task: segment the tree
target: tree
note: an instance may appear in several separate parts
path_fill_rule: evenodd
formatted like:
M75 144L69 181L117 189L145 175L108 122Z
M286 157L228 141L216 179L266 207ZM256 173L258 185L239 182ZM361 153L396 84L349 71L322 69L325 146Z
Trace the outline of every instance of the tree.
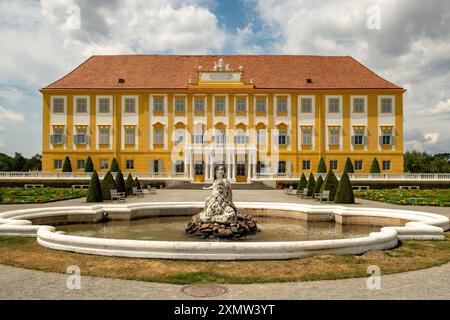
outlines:
M87 202L103 202L102 188L98 175L96 171L94 171L91 177L86 199Z
M111 200L111 195L110 191L114 189L117 189L117 186L115 181L110 171L108 171L103 179L102 183L101 184L102 196L103 194L103 200Z
M131 196L133 195L133 191L134 183L131 173L129 173L126 180L126 194L127 196Z
M25 170L28 171L41 171L42 169L42 155L38 154L35 154L34 156L27 160L27 162Z
M371 165L370 172L371 173L381 173L380 167L377 158L374 158L374 159Z
M353 164L349 157L347 157L347 158L344 169L344 173L354 173L354 169Z
M87 172L92 172L94 171L94 167L92 159L90 156L88 156L85 162L85 164L84 171Z
M303 189L306 188L307 182L306 177L304 173L302 173L301 177L298 184L297 190L297 194L301 194L303 193Z
M315 184L316 186L316 181L313 174L314 173L310 173L306 187L308 190L307 195L308 197L312 197L314 196Z
M113 172L118 172L120 170L119 167L118 163L116 159L117 158L113 158L110 168L110 171Z
M327 171L326 165L324 160L323 157L321 157L319 163L317 171L319 173L326 173Z
M72 168L70 160L68 156L66 156L63 164L62 171L63 172L72 172Z
M16 151L14 158L11 159L11 170L14 171L24 171L27 163L27 159L20 153L17 153Z
M338 184L336 194L334 199L335 203L346 204L351 204L355 202L354 199L354 195L351 183L347 173L345 172L344 172Z
M322 176L319 176L316 182L316 184L314 190L314 194L319 194L322 186L323 184L323 180Z
M138 190L142 190L141 184L140 183L137 176L136 178L135 176L135 180L134 183L136 188L137 186Z
M339 182L334 173L331 169L330 169L326 176L324 180L321 188L320 193L323 193L323 191L330 191L329 201L334 201L334 198L337 190L338 182Z
M120 192L125 192L126 195L126 187L124 179L123 174L120 169L119 169L116 175L115 181L117 186L117 191Z

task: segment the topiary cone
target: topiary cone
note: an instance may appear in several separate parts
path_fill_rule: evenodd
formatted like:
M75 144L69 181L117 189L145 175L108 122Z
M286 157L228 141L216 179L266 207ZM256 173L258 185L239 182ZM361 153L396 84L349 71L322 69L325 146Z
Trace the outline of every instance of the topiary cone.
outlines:
M344 172L339 182L334 200L336 202L334 203L345 204L350 204L355 203L354 199L354 195L351 182L346 172Z

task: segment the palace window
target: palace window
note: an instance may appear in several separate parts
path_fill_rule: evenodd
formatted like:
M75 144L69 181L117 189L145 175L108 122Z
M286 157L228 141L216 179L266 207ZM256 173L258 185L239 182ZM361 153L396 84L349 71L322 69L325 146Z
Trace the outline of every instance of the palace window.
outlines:
M338 160L330 160L330 169L333 170L337 170L338 168Z
M163 169L163 165L162 160L151 160L150 163L152 164L150 164L152 168L150 169L153 169L153 173L161 173Z
M196 161L195 164L194 168L195 174L196 175L203 175L203 162L201 161Z
M161 97L155 97L153 101L153 111L156 112L161 113L159 112L164 112L164 107L163 98Z
M310 98L301 98L301 112L304 113L311 113L312 111L312 99Z
M134 161L135 160L129 159L125 161L126 165L126 169L134 169Z
M134 145L135 143L135 128L133 127L126 127L125 130L125 144L130 145Z
M128 113L134 113L135 111L135 98L125 98L125 112Z
M101 144L105 145L109 144L109 128L100 128L99 131L99 144Z
M64 113L64 99L62 98L53 98L53 112L56 113Z
M109 107L110 99L108 98L100 98L99 101L99 113L109 113Z
M361 160L355 160L355 164L354 166L355 170L362 170L363 168L363 161Z
M282 174L286 173L286 162L284 161L279 161L278 164L278 173Z
M263 97L261 97L256 99L256 112L266 112L266 99Z
M244 131L242 130L238 130L235 136L235 144L245 144L246 136Z
M391 145L393 144L392 129L393 128L387 127L386 128L382 128L381 145Z
M309 160L303 160L302 163L302 169L305 170L310 170L311 168L311 161Z
M100 159L100 169L108 169L109 165L108 164L108 160L106 159Z
M86 113L87 111L87 99L85 98L76 98L76 113Z
M217 129L215 131L215 144L221 146L223 146L225 142L225 136L223 130Z
M352 137L352 141L353 145L363 145L364 143L364 127L355 127L353 128L354 132L354 136Z
M202 98L196 98L195 101L195 112L204 112L204 99Z
M178 173L184 173L184 161L182 160L176 160L175 167L175 172Z
M281 145L287 145L287 131L285 130L279 130L278 139L278 144Z
M390 98L381 98L381 113L391 113L392 111L392 99Z
M339 113L339 107L340 99L338 98L329 98L329 113Z
M340 128L330 128L329 131L330 135L330 139L329 144L332 145L339 145L340 137Z
M356 113L364 113L364 99L362 98L354 98L353 103L353 112Z
M180 113L185 112L185 99L183 98L177 98L175 101L175 111Z
M389 160L383 160L382 163L382 170L390 170L391 168L391 161Z
M78 159L77 162L77 169L84 169L85 167L85 160L83 159Z
M224 112L225 110L225 98L217 98L216 96L215 103L215 111L218 112Z
M236 111L239 112L243 113L246 112L246 102L245 98L240 98L236 100L238 101L237 102Z
M156 128L154 131L154 144L162 145L164 143L163 134L163 129L159 128Z
M50 142L53 144L63 144L64 142L64 128L62 127L54 127L53 130L53 134L51 138L52 141Z
M61 159L57 159L55 160L54 161L54 169L62 169L62 165L63 163Z
M261 146L266 144L266 129L258 129L257 134L257 144Z
M280 112L287 112L287 102L286 98L278 98L277 101L277 111Z
M237 164L236 171L236 175L239 176L245 176L245 163L243 162L238 162Z
M76 133L73 138L74 138L74 144L87 144L87 128L83 126L81 127L76 127Z
M305 145L311 145L312 143L312 129L309 127L303 127L301 133L302 131L302 144Z
M177 129L175 132L175 144L182 144L184 142L185 136L185 130L183 129Z

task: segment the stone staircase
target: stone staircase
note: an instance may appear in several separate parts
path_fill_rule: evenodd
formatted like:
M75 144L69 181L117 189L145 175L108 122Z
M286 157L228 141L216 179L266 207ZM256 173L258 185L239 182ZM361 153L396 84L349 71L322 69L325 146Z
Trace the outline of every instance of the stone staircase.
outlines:
M231 183L232 190L271 190L274 189L265 185L261 182L251 182L247 183ZM205 187L211 186L211 183L194 183L187 181L181 181L173 185L167 187L167 189L184 189L188 190L201 189Z

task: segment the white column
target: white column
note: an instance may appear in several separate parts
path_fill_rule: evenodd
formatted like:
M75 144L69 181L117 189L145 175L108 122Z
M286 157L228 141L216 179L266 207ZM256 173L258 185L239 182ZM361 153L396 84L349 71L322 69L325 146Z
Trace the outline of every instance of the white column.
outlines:
M237 165L236 156L233 152L232 159L233 172L232 179L236 179L237 169Z
M254 154L253 157L253 165L252 174L253 178L256 178L256 169L257 163L256 158L256 154Z
M248 157L247 166L247 181L250 181L251 178L252 166L250 159L250 157Z

